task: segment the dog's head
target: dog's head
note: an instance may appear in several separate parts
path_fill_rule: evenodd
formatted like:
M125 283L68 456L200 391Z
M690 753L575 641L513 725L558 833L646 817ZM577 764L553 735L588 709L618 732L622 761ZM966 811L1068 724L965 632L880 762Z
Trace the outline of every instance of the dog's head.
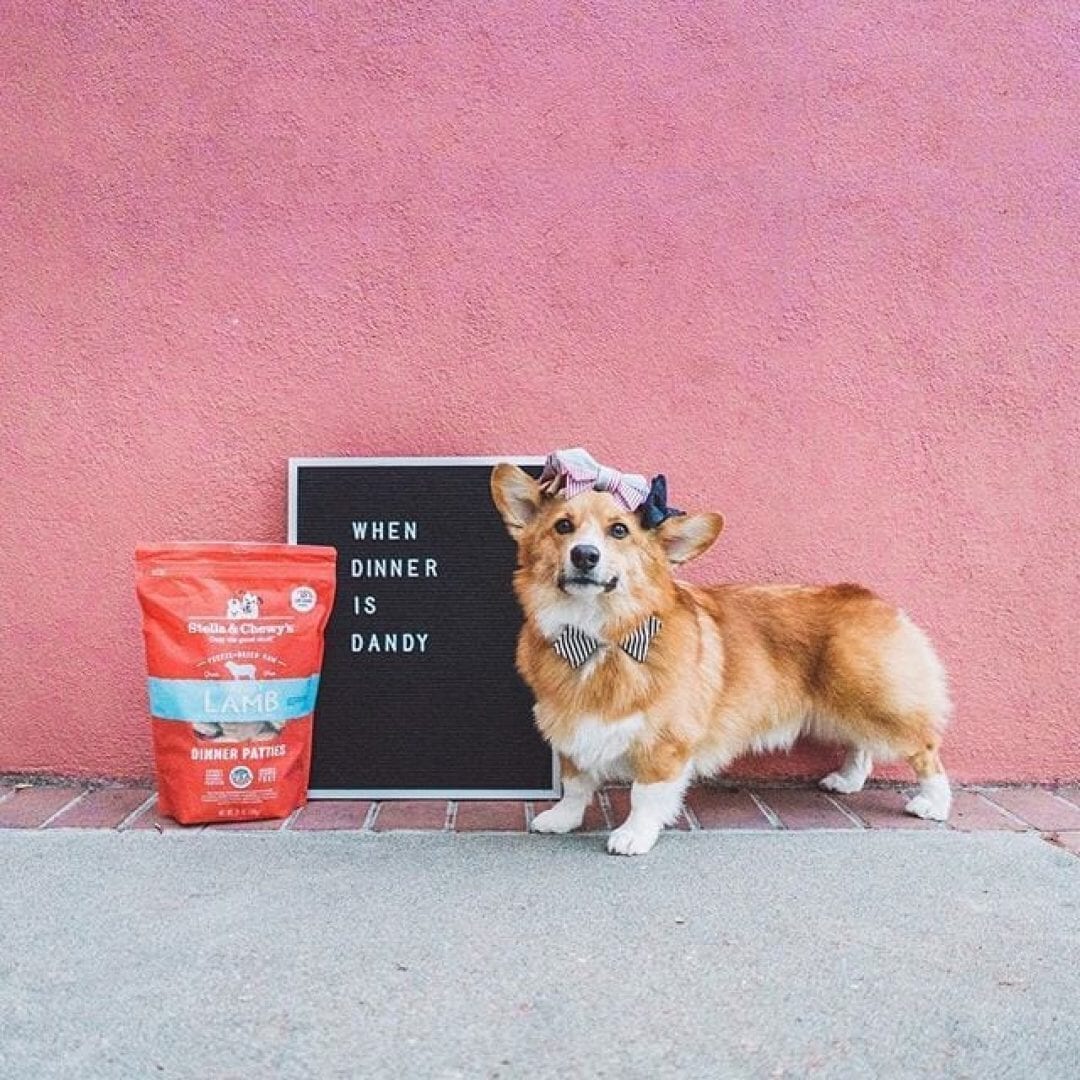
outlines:
M530 475L509 463L496 466L490 479L494 502L518 548L519 569L514 582L527 612L568 601L609 612L612 619L630 618L636 611L658 610L671 587L673 566L689 561L707 550L722 532L723 516L711 513L670 517L654 529L645 527L638 513L628 510L610 493L589 490L568 500L561 494L548 495Z

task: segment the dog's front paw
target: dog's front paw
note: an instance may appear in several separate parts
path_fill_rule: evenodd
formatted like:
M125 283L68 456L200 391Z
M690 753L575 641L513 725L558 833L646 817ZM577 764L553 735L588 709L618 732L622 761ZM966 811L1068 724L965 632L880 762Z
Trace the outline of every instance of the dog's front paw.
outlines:
M819 787L842 794L851 794L861 791L865 784L865 779L849 776L841 772L833 772L822 778L818 782Z
M534 817L530 826L531 831L550 834L562 834L570 832L578 828L582 823L584 814L571 807L567 807L560 803Z
M634 824L628 821L612 832L609 837L607 846L609 853L627 855L640 855L649 852L656 843L660 832L659 828Z

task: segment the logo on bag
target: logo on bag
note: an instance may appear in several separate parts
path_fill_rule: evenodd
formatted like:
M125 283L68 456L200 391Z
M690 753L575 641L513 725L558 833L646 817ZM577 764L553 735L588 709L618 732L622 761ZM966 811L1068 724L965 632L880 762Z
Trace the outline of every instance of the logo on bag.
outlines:
M258 618L260 614L261 598L252 592L248 591L233 596L228 599L226 617L231 619L248 618Z
M254 779L254 775L251 769L246 766L236 766L229 772L229 782L234 788L241 789L249 787Z
M275 640L283 635L296 633L295 615L262 615L261 610L264 598L251 591L238 590L227 598L225 615L201 615L188 617L187 632L220 639L221 644L231 643L243 639L257 639L261 642Z

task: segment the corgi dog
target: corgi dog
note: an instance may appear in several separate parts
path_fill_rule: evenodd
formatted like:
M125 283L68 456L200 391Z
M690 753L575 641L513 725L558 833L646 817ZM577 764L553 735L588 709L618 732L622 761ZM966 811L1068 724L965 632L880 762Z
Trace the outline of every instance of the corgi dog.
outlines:
M525 617L516 652L518 670L535 696L535 723L560 756L563 793L558 804L534 818L531 828L540 833L564 833L578 828L599 786L607 779L631 780L630 815L608 836L608 851L628 855L646 854L681 811L685 789L694 778L712 776L745 752L789 748L802 733L846 748L843 765L819 781L824 789L847 794L861 790L876 760L907 760L919 781L919 791L904 808L922 819L946 820L952 795L938 752L950 709L945 673L926 635L901 611L861 586L739 585L696 586L677 580L672 569L702 554L718 539L725 521L719 513L673 514L651 525L613 490L555 491L512 464L496 465L491 478L492 499L517 546L518 566L512 583Z

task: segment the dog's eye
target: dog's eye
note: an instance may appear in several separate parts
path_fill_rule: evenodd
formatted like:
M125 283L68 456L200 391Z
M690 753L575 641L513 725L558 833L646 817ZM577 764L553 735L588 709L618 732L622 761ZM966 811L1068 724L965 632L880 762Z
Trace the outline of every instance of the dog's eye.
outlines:
M567 518L562 518L557 521L555 525L555 531L560 534L565 535L574 532L574 525L571 519Z
M611 527L609 531L611 536L617 539L625 539L629 534L629 529L623 522L616 522Z

